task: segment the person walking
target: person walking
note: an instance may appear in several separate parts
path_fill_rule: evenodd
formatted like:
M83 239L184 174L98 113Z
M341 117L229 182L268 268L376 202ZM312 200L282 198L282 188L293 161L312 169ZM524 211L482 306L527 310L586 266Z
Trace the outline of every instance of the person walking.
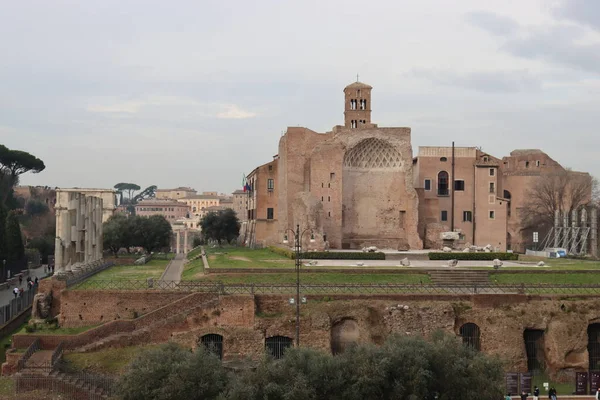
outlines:
M34 283L34 286L37 286L39 281L38 277L36 276Z
M505 397L505 400L511 400L511 393L507 393Z
M595 399L598 400L600 400L600 387L598 388L597 389L595 395Z
M523 390L520 396L521 400L527 400L528 395L529 394L524 391Z
M534 386L533 397L534 400L539 400L539 393L540 391L538 387L536 386Z
M19 284L21 287L23 279L22 275L19 275Z
M549 399L553 400L557 400L557 393L555 388L553 387L551 387L548 394L549 398Z
M14 298L18 298L17 297L19 293L19 288L15 286L13 290Z

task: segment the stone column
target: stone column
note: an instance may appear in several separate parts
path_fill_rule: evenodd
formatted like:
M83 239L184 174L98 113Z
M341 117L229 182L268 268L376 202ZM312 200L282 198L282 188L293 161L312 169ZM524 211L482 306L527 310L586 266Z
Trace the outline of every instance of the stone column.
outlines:
M188 250L188 231L186 228L184 231L184 244L183 253L186 254Z
M176 231L176 249L175 253L178 254L179 254L180 244L180 230Z
M568 252L568 243L570 235L569 236L568 221L569 217L568 212L563 212L563 225L562 248L566 249Z
M61 240L58 236L55 239L55 272L60 273L60 272L64 272L63 259L63 248Z
M102 198L99 198L96 210L96 238L97 242L96 247L97 252L96 255L96 260L103 259L103 208L104 206Z
M569 248L571 249L573 253L577 254L578 250L576 246L578 239L578 232L577 228L578 220L578 212L576 209L572 211L571 220L571 243L569 244Z
M590 242L590 253L592 257L597 257L598 253L597 233L597 211L596 207L592 207L590 214L590 231L591 235Z

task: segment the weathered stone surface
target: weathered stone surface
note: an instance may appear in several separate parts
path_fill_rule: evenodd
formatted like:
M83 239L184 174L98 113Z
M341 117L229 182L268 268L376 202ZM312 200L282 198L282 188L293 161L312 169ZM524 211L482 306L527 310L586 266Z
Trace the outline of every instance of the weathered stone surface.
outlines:
M493 267L497 269L498 268L502 266L503 264L503 262L502 261L498 259L494 259L493 262Z
M452 267L456 267L458 264L458 260L456 259L450 259L452 260L448 260L448 266L454 268Z
M537 264L537 266L545 266L545 263L543 261L539 261Z
M50 317L50 313L52 305L52 291L44 293L39 293L35 295L32 306L32 319L39 320L44 320Z
M408 258L405 258L401 260L401 265L404 266L410 266L411 264Z
M460 235L459 232L455 232L449 231L451 232L443 232L440 234L440 238L443 240L458 240L460 239Z
M444 252L452 252L452 249L449 247L443 247L442 250Z

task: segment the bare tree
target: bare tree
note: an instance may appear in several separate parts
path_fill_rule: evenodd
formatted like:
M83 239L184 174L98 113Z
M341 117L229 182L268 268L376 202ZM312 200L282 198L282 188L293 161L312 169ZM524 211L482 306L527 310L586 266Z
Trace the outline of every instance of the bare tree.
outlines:
M598 181L588 173L576 172L567 169L541 175L526 193L527 199L520 211L521 225L521 230L534 229L543 231L551 228L554 224L555 213L559 211L561 215L568 214L582 206L596 202L598 198Z

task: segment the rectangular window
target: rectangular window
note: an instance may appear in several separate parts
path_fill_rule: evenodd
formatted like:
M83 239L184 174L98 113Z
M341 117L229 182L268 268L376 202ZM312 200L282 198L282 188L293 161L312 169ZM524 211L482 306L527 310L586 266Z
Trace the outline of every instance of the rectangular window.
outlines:
M491 193L495 193L495 184L494 182L490 182L489 185L489 192Z
M267 208L267 219L271 220L272 219L274 218L274 209L272 208Z
M430 191L431 189L431 179L425 179L424 182L424 188L426 191Z
M491 219L495 219L495 211L490 210L489 213L489 218Z
M330 180L334 180L335 178L335 173L331 172L330 175Z
M464 180L455 180L454 183L454 190L457 191L464 191L465 186L464 184Z
M489 171L489 176L494 176L495 174L495 170L494 168L490 168Z
M526 161L525 163L525 167L528 168L529 168L529 161Z
M274 187L274 179L268 179L267 186L268 191L273 191Z
M441 213L441 221L447 221L448 219L447 211L446 210L442 210Z
M538 161L540 160L536 161L536 167L539 167L540 165L540 161Z
M463 211L463 222L472 222L472 212L470 211Z
M332 201L329 199L331 199L329 195L328 198L328 202Z

